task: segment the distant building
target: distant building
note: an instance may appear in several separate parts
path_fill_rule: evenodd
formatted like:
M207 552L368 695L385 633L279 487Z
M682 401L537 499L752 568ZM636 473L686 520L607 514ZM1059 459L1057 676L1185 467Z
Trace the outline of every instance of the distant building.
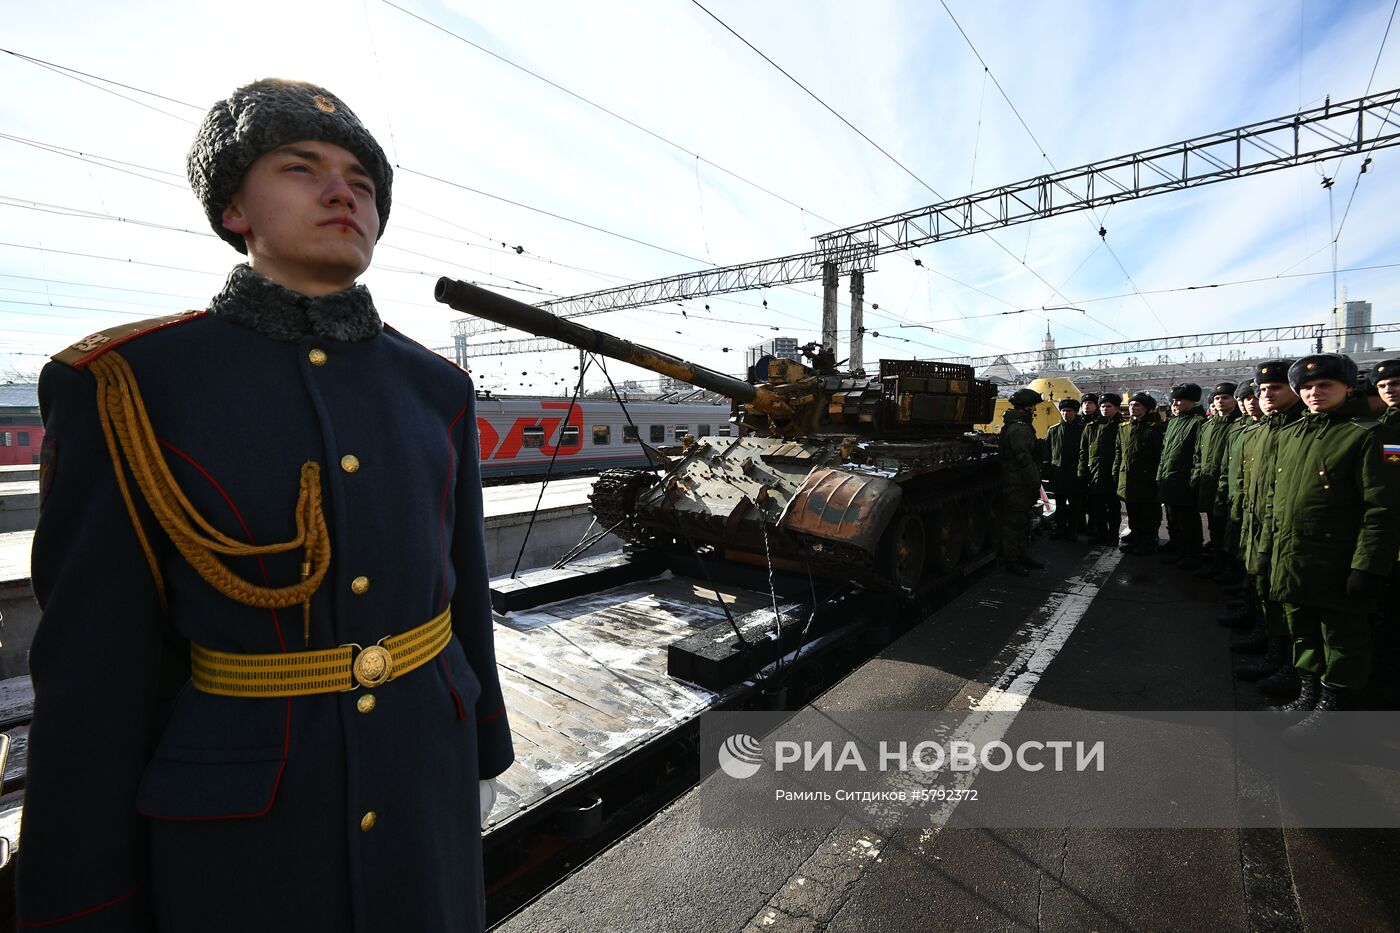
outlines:
M980 378L990 381L997 385L1012 385L1019 386L1025 383L1025 376L1007 361L1005 356L999 356L981 372Z
M1372 351L1374 342L1374 335L1369 329L1372 323L1372 306L1370 302L1345 300L1345 294L1342 302L1333 309L1331 323L1333 328L1359 329L1364 327L1364 332L1354 332L1328 338L1327 351L1349 355Z
M770 356L791 359L800 361L799 346L797 339L788 337L778 337L749 348L746 352L746 369L750 369L762 356Z
M1058 352L1047 321L1046 331L1037 360L1037 369L1041 372L1054 372L1062 369Z

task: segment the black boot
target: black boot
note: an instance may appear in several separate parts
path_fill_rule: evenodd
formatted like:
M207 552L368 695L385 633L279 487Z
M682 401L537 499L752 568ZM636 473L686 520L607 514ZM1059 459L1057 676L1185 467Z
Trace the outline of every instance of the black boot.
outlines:
M1278 671L1283 663L1284 659L1284 639L1273 637L1267 639L1267 646L1264 655L1258 659L1238 667L1233 673L1233 677L1246 682L1255 682L1266 678Z
M1284 744L1296 750L1305 751L1323 751L1346 744L1339 730L1337 721L1326 714L1356 708L1349 690L1322 685L1315 709L1299 722L1286 730L1281 737Z
M1233 653L1244 654L1262 654L1267 648L1268 640L1262 623L1258 623L1246 634L1236 638L1231 642L1230 649Z
M1263 694L1272 698L1277 702L1290 702L1299 696L1302 688L1301 679L1296 668L1290 663L1279 666L1273 673L1258 682L1257 686Z
M1299 671L1300 685L1300 691L1298 697L1291 702L1270 708L1274 711L1295 714L1310 714L1317 706L1321 697L1320 679L1318 675Z

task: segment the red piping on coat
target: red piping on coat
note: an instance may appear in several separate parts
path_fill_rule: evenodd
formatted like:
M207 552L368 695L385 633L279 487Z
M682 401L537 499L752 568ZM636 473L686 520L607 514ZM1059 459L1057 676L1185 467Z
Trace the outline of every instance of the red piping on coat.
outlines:
M442 589L439 610L447 607L447 580L448 546L445 535L445 512L447 498L455 468L455 447L452 441L452 432L470 406L465 404L449 425L447 431L449 455L449 468L445 477L443 491L440 503L439 526L439 542L441 562Z
M158 438L158 443L182 458L203 475L227 503L251 544L257 543L250 529L232 499L225 490L212 476L209 472L190 456L167 441ZM276 609L270 609L280 648L285 653L286 647ZM257 555L257 560L265 585L270 585L262 555Z
M485 724L498 718L506 711L506 707L503 705L485 716L479 716L477 720L477 724Z
M117 905L131 897L143 886L145 882L141 882L127 892L105 903L64 916L42 921L31 921L19 920L17 925L21 928L38 928L54 926L82 918Z
M444 654L440 654L438 659L442 665L447 681L448 686L456 707L458 720L465 720L465 714L464 705L459 694L452 684L451 673Z

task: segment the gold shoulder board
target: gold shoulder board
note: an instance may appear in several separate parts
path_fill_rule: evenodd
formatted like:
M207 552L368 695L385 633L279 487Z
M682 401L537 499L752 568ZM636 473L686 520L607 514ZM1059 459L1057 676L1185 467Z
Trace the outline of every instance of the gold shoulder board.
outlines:
M175 314L127 323L90 335L54 355L53 360L75 368L83 368L109 350L145 334L199 318L207 314L205 310L193 310Z

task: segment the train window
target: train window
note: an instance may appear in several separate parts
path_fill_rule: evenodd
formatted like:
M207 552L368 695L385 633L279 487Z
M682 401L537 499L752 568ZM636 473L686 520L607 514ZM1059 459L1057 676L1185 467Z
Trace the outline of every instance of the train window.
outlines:
M576 447L580 445L580 428L571 424L563 428L561 442L561 446L566 448L571 447Z
M537 426L528 426L523 428L522 432L523 444L524 448L539 448L543 446L545 438L545 433L543 427Z
M653 443L663 443L665 440L665 425L650 425L650 441Z
M12 446L12 436L11 432L0 432L0 447L7 447Z
M639 443L639 428L635 425L629 424L623 426L623 443Z
M688 426L683 424L674 425L673 435L676 440L679 440L683 438L685 434L689 433Z
M18 432L18 446L23 447L28 447L30 444L30 433L21 431L22 432Z
M697 437L701 437L710 436L711 432L711 426L707 424L698 424Z
M610 444L610 426L606 425L594 425L592 430L593 434L593 444L598 445L603 445Z

